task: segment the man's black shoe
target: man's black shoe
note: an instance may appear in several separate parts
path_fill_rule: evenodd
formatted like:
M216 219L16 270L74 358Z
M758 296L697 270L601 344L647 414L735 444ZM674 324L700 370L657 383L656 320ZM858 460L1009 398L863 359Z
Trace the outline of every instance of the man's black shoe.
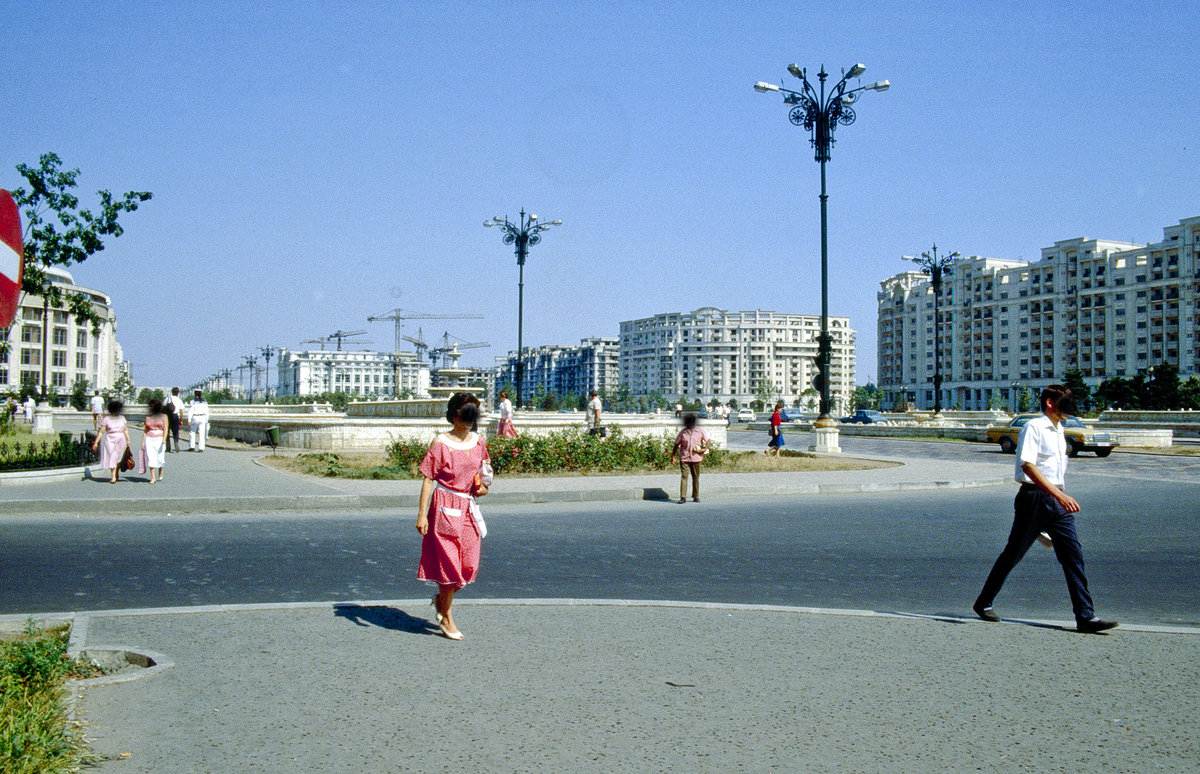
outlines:
M1118 622L1114 621L1108 621L1096 618L1086 621L1081 621L1077 623L1077 630L1082 633L1097 633L1118 627Z
M984 607L976 603L972 608L977 615L983 620L991 622L999 622L1001 619L991 606Z

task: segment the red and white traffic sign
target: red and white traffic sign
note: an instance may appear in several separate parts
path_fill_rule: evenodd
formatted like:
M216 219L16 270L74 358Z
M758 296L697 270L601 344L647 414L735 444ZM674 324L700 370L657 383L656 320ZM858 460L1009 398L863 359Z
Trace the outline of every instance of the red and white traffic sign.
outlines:
M22 280L23 264L23 244L19 210L15 201L7 190L0 189L0 327L6 327L11 324L16 314Z

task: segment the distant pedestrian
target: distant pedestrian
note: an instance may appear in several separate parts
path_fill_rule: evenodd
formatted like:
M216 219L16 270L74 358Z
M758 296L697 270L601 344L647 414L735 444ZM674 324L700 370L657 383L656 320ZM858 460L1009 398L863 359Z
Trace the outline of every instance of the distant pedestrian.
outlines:
M768 448L764 452L765 454L778 456L780 450L784 447L785 443L782 430L783 413L782 415L783 403L776 403L770 419Z
M731 412L731 408L728 402L721 406L721 417L728 426L729 420Z
M105 409L105 402L97 389L90 400L90 407L93 420L93 426L94 430L98 430L101 419Z
M475 431L480 413L478 398L468 393L456 393L448 400L446 417L454 428L435 438L418 469L423 477L416 527L422 536L422 548L417 577L437 584L439 591L432 601L437 622L444 636L453 640L464 639L452 618L451 607L455 594L475 579L479 564L481 542L487 531L476 498L487 494L491 481L490 459L486 444Z
M596 435L603 435L605 434L601 426L603 406L602 402L596 390L591 390L589 393L590 400L587 406L585 419L587 424L589 434Z
M100 465L110 471L110 483L116 484L126 451L130 448L130 443L126 418L122 415L123 405L121 401L112 398L107 404L107 415L102 418L98 432L92 446L93 451L100 450Z
M670 457L671 465L678 458L680 466L680 496L678 503L682 504L686 502L687 484L690 476L691 482L692 498L693 502L699 502L699 484L700 466L709 450L710 439L705 431L697 425L697 418L693 413L686 413L683 418L683 428L676 438Z
M145 460L149 473L149 483L154 484L164 477L165 449L166 437L168 429L168 416L163 410L163 402L157 399L150 399L147 404L149 412L144 421L144 433L142 441L141 453L145 456Z
M33 424L36 405L36 403L34 398L31 393L26 399L23 405L25 422L29 424Z
M166 449L175 453L179 453L180 441L180 428L185 410L184 404L179 396L180 387L173 387L170 395L164 405L168 417L169 429L169 435L166 442Z
M1095 633L1116 627L1118 622L1102 620L1095 616L1086 578L1082 550L1075 531L1075 515L1081 508L1064 490L1068 448L1061 422L1075 412L1074 398L1067 387L1055 384L1047 387L1040 393L1039 406L1043 414L1024 424L1017 441L1015 479L1021 486L1014 501L1014 521L1005 547L995 562L973 607L978 617L993 622L1001 620L992 605L1008 574L1023 557L1041 531L1048 533L1058 560L1064 571L1078 632Z
M197 389L194 393L194 397L189 405L187 415L189 426L189 451L202 453L205 449L209 418L209 408L207 402L203 399L202 391Z
M499 393L500 401L498 405L499 417L499 421L497 433L500 437L513 438L517 438L517 432L513 423L513 406L509 399L506 390Z

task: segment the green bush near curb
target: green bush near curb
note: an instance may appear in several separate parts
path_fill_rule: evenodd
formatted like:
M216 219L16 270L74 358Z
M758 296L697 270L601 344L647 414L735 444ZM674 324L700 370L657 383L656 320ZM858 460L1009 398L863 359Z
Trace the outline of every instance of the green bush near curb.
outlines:
M77 726L66 718L63 683L75 666L66 655L68 635L66 631L42 631L30 620L21 637L13 641L0 643L0 772L7 774L55 774L78 771L87 758L86 744Z

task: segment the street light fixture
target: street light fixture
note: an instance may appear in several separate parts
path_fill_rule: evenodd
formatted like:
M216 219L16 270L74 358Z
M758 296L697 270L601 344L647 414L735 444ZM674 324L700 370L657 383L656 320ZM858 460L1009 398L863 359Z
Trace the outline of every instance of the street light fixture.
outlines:
M523 402L522 383L523 361L523 270L530 246L538 244L541 240L541 232L562 224L561 220L539 222L537 214L528 214L522 209L517 223L510 222L506 217L496 216L484 222L485 227L499 226L504 233L503 242L508 245L515 245L515 252L519 269L518 320L518 354L516 368L516 401L519 408Z
M904 256L906 260L914 261L924 273L930 275L934 298L934 415L939 415L942 410L941 399L940 343L941 339L940 328L941 324L939 300L944 277L951 273L953 263L959 256L958 251L938 256L936 244L934 244L931 252L923 252L920 258Z
M794 63L788 66L788 72L803 83L803 91L793 91L761 80L753 85L759 93L782 92L785 104L790 106L789 121L810 131L810 141L815 151L815 159L820 165L821 190L820 197L821 225L821 290L822 300L821 333L818 340L817 375L815 379L820 393L820 417L813 425L832 435L832 448L836 449L836 422L830 415L830 367L832 344L828 323L828 260L826 166L834 140L834 131L838 123L849 125L856 119L855 112L850 106L861 92L870 90L881 92L891 87L887 80L852 89L847 88L847 79L859 77L866 69L865 65L856 62L826 95L825 82L828 76L823 67L818 74L819 90L814 88L807 79L805 70Z

